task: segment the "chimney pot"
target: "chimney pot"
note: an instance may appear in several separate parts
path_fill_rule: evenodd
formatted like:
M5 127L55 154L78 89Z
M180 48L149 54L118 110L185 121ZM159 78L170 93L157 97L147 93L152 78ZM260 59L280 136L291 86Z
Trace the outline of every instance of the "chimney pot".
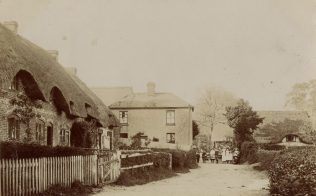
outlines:
M15 21L7 21L2 24L6 27L6 28L10 30L14 33L17 34L18 28L18 23Z
M47 51L54 59L54 60L58 61L58 57L59 53L57 50L47 50Z
M155 91L155 86L156 86L154 82L151 82L147 83L147 92L148 96L154 96L156 92Z

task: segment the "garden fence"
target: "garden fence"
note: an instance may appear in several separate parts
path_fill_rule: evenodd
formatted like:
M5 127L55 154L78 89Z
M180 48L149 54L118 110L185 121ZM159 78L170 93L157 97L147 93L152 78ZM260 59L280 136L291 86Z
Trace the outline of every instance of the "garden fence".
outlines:
M57 184L65 186L70 186L75 181L79 181L86 185L90 185L97 184L97 155L89 155L85 156L54 157L52 157L29 159L0 159L0 195L33 195L45 191L50 187Z

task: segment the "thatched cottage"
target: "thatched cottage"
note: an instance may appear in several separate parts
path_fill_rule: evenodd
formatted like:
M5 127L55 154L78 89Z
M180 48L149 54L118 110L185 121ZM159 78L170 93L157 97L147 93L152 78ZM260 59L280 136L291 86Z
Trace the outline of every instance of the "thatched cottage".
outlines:
M67 73L64 67L61 66L56 59L57 53L46 51L17 34L17 25L15 22L0 24L0 128L0 141L8 140L25 141L26 138L41 144L54 146L59 145L64 145L68 146L76 143L73 139L81 137L77 135L83 133L80 129L80 124L86 124L95 135L94 147L113 147L114 140L119 134L119 124L116 118L112 113L92 91L73 73ZM17 100L20 95L25 95L32 105L33 110L20 104ZM24 121L28 115L28 109L36 115L31 116L29 121ZM107 141L109 138L111 144ZM33 107L37 105L41 107Z
M256 131L255 129L254 136L255 140L259 143L271 143L288 146L294 146L307 145L311 143L310 138L308 138L302 129L305 129L299 124L306 125L311 125L311 118L306 111L258 111L258 115L264 118L262 123Z

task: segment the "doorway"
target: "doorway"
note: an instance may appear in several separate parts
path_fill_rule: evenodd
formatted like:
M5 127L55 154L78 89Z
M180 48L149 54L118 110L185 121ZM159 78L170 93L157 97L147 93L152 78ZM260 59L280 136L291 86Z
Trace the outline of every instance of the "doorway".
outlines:
M48 146L52 146L53 144L53 127L51 126L47 126L47 144Z

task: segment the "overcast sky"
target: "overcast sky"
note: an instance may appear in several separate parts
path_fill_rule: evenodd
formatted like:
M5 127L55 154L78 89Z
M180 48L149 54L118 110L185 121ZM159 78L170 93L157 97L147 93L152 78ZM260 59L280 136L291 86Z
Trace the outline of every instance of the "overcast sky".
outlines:
M247 99L256 110L279 110L283 109L286 94L294 83L305 81L316 78L316 40L315 13L316 5L314 0L164 0L29 0L0 0L0 21L15 20L19 22L19 34L46 49L57 49L60 53L59 60L63 65L77 67L79 77L90 86L133 86L135 91L144 91L147 81L155 81L158 91L172 92L194 104L201 90L210 85L219 85L238 96Z

